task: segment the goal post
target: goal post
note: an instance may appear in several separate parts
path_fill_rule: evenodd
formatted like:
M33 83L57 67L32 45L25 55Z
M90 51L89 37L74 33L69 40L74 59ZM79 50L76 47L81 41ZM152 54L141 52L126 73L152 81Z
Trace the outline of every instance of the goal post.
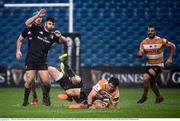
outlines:
M8 4L3 4L3 7L8 8L28 8L32 7L30 8L41 7L68 7L69 9L69 15L68 30L69 32L73 32L73 0L69 0L69 3L31 3L23 4L25 3L21 4L15 4L17 3L10 4L12 3Z

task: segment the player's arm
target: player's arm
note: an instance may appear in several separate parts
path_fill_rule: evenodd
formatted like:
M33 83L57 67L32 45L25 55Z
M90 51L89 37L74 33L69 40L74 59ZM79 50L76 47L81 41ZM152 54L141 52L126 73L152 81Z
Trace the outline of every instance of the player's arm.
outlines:
M67 41L66 37L63 36L60 31L56 30L54 33L56 37L57 37L60 43L66 43Z
M45 15L46 10L44 9L40 9L40 11L38 12L39 13L34 16L28 19L25 23L27 27L31 27L33 23L37 18L42 17Z
M144 55L144 51L143 47L142 42L141 42L137 55L138 57L142 57Z
M88 96L87 100L89 108L91 105L92 107L93 99L98 93L102 88L101 89L100 83L98 83L94 86L93 87L91 91Z
M173 59L174 54L176 47L174 43L173 45L173 43L166 40L167 42L166 43L166 47L170 48L170 53L168 58L166 62L167 64L171 64Z
M93 88L88 96L87 101L88 99L87 103L88 101L88 106L91 107L93 102L93 98L97 95L98 92Z
M20 60L21 56L22 58L21 47L24 40L24 37L21 35L20 34L16 43L16 59L19 60Z
M27 34L29 30L27 29L29 28L25 28L25 30L24 28L21 34L20 34L17 40L16 45L16 58L19 60L22 56L21 49L22 43L23 45L24 37L25 39L28 35Z

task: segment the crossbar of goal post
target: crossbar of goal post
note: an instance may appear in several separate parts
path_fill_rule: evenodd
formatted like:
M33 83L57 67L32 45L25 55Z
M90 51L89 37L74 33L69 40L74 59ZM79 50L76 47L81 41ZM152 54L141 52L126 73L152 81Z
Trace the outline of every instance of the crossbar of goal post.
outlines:
M32 7L30 8L39 7L69 7L69 22L68 27L69 25L68 30L69 32L73 32L73 0L69 0L69 3L35 3L21 4L15 4L17 3L13 4L4 4L4 7L9 8L23 8Z

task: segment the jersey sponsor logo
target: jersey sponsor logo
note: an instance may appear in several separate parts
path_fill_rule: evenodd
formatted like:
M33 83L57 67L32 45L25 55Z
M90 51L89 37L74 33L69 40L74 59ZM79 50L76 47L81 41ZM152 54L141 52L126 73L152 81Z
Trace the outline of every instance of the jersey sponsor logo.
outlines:
M162 44L144 44L143 47L144 45L144 49L158 49L162 47Z
M99 93L105 98L112 98L112 95L111 95L107 92L103 90L100 90Z
M52 43L46 39L48 38L44 38L37 36L38 39L46 43Z

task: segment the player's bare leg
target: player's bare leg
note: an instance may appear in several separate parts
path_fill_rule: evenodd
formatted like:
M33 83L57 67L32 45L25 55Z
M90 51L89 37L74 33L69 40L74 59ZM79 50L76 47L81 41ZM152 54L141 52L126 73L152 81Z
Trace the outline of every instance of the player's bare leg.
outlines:
M23 106L27 106L29 104L28 99L29 101L29 93L30 95L32 81L34 80L35 74L36 71L34 70L28 70L30 71L26 71L26 79L25 83L24 87L25 85L24 94L24 99Z
M147 96L149 88L149 84L150 85L153 92L155 93L156 97L156 103L159 103L163 101L163 98L160 93L159 88L156 82L155 81L156 73L153 69L149 69L147 73L144 74L144 92L142 98L136 103L140 103L140 104L145 102L147 100Z
M150 80L149 82L150 77L146 72L143 77L144 81L143 85L144 91L142 96L140 100L139 99L137 103L141 103L140 104L145 102L147 99L147 97L150 85Z
M69 96L76 97L80 97L80 88L73 88L75 89L70 89L66 90L66 94Z
M154 92L156 96L156 100L155 103L161 103L164 99L160 93L160 91L159 87L155 78L157 75L155 71L153 70L151 70L151 74L152 73L154 77L151 78L151 82L150 83L152 91Z
M80 88L72 88L74 89L70 89L66 90L66 94L58 94L58 98L61 100L65 100L72 101L73 100L72 97L75 97L80 98Z
M53 77L54 80L60 80L58 79L62 78L63 74L64 73L60 72L57 68L50 66L48 66L48 71L51 77Z
M45 90L44 95L44 99L43 99L46 106L50 106L51 105L49 91L50 93L50 87L51 87L50 83L50 79L49 74L47 70L40 70L42 71L38 71L40 78L42 81L44 88L44 92Z

